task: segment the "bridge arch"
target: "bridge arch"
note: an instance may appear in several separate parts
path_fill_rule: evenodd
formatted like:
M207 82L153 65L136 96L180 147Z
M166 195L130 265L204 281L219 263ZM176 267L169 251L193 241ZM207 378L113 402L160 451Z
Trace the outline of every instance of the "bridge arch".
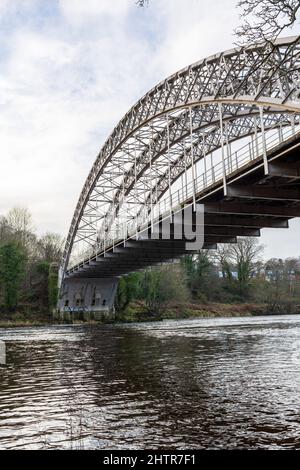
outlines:
M67 239L61 267L62 278L70 267L97 253L105 243L126 202L129 220L133 220L141 213L141 206L149 209L151 202L161 200L169 189L171 199L172 193L171 187L184 172L194 168L201 161L207 164L207 157L219 149L226 150L235 142L261 133L295 126L299 119L299 96L300 92L299 59L300 46L299 36L276 40L274 44L264 43L245 48L237 48L209 57L174 74L151 90L132 107L116 127L103 146L86 180L76 207ZM81 244L85 247L76 256L76 247ZM211 162L210 171L214 168Z

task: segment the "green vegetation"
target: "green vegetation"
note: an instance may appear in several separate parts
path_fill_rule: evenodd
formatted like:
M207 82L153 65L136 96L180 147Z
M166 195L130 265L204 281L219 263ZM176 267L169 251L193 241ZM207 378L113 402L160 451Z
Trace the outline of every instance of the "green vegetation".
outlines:
M57 293L57 270L63 244L61 237L56 234L48 233L40 237L36 235L32 223L31 214L24 208L14 208L4 217L0 217L0 323L13 321L21 323L40 323L49 318L49 314L56 305Z
M186 255L178 262L158 267L153 267L139 273L123 277L120 281L117 298L117 320L122 321L135 321L152 320L164 318L188 318L192 317L249 315L270 314L300 313L300 258L274 259L264 262L260 259L263 252L263 246L258 243L257 238L247 238L239 238L236 244L220 245L217 251L211 252L204 250L195 255Z
M57 305L58 295L58 264L56 263L51 263L49 266L47 262L48 268L48 296L49 306L52 311L56 309Z
M120 279L116 299L116 321L126 322L156 320L166 318L187 318L220 316L256 315L266 313L300 313L300 258L262 260L263 247L258 243L257 238L239 238L237 244L219 245L218 250L209 251L203 250L197 254L187 255L172 263L149 268L142 272L132 273ZM41 324L50 321L56 306L58 291L57 285L58 269L63 243L61 237L51 233L38 237L33 228L30 213L25 209L12 209L5 217L0 217L0 326L12 324Z
M22 247L15 242L9 242L0 246L0 283L3 287L4 299L4 305L7 310L12 310L16 308L21 282L24 276L25 270L25 255Z
M161 318L169 306L170 301L180 303L187 301L188 297L188 291L186 286L182 279L183 272L180 264L170 264L155 268L150 268L140 273L136 273L125 276L120 280L118 288L116 305L117 315L117 319L121 321L128 321L141 319L146 320Z

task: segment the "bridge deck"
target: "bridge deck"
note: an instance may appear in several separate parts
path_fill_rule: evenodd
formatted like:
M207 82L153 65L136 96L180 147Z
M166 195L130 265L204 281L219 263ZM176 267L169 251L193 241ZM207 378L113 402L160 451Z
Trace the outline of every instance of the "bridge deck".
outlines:
M300 138L299 133L268 152L268 173L266 174L263 160L261 156L253 160L229 175L226 182L227 186L225 196L223 182L219 181L195 196L198 203L204 204L204 243L203 248L214 249L218 243L236 243L236 236L260 236L260 229L268 227L287 228L289 219L300 216ZM105 252L85 261L69 270L66 274L67 278L101 278L118 276L153 265L172 260L186 253L185 238L176 241L171 224L171 240L161 240L161 228L158 229L159 239L144 239L151 227L144 227L139 240L129 239L124 243L108 247ZM190 197L181 206L192 202Z

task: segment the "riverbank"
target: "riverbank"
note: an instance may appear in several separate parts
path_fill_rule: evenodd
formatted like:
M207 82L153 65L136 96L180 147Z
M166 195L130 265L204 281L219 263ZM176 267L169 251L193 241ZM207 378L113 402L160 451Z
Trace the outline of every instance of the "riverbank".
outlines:
M47 311L40 310L22 309L22 308L16 312L10 313L3 311L0 312L0 328L18 327L39 326L50 325L54 323L54 320L51 314Z
M300 309L297 308L292 311L287 311L270 312L265 304L245 303L228 304L222 303L198 303L170 304L158 312L153 312L146 308L142 302L136 302L130 304L123 312L116 312L114 319L104 319L100 321L93 320L85 321L73 317L73 321L61 321L65 323L79 324L86 323L129 323L159 321L170 319L178 320L183 319L210 318L247 317L264 315L293 314L300 314ZM9 314L4 312L0 313L0 328L20 327L54 325L60 323L58 318L52 316L47 312L42 312L22 311Z
M184 319L225 317L242 317L267 314L265 305L251 304L233 304L215 303L201 304L197 303L171 304L164 308L158 313L152 312L147 309L142 302L130 304L124 311L116 313L116 321L128 323L135 322L154 321L168 319Z

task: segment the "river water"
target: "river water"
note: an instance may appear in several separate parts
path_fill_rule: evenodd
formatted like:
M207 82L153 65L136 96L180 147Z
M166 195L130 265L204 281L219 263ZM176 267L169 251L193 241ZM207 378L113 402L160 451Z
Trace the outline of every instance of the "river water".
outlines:
M251 448L266 449L300 449L300 316L275 316L271 317L184 320L127 325L34 327L30 328L0 329L0 339L6 343L7 365L0 367L0 449L185 449L217 449Z

